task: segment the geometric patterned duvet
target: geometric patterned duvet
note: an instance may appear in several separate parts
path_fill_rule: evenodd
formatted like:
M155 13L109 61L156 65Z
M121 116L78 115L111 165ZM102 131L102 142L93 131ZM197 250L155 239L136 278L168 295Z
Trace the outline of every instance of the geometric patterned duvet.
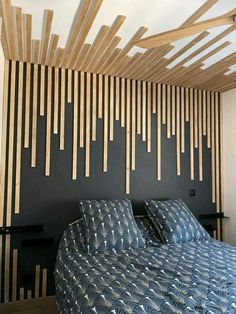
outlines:
M158 243L154 246L149 246L142 249L130 249L125 251L109 252L94 255L84 252L82 234L77 230L79 226L70 226L64 233L59 247L55 271L56 293L57 303L60 313L104 314L109 313L125 314L130 313L149 313L153 314L160 313L166 314L173 313L200 313L217 314L225 313L236 314L236 248L226 244L213 240L202 242L190 242L186 244L177 244L165 245Z

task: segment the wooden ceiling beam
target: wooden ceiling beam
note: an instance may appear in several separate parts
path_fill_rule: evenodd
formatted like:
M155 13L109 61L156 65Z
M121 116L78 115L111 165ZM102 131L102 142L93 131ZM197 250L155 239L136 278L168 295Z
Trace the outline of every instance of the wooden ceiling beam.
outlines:
M15 59L18 60L22 60L23 58L23 47L22 28L22 11L20 7L12 7L12 11L13 27L14 40L15 52Z
M59 39L59 35L55 34L52 34L51 37L48 50L47 52L46 63L44 64L52 66L55 53L58 43Z
M32 41L32 45L31 52L32 50L31 57L31 63L38 64L39 50L40 42L39 40L33 39Z
M64 49L60 47L58 47L55 52L54 59L53 58L53 63L52 63L54 67L59 67L61 62L62 57L64 52Z
M13 22L12 13L11 0L0 0L1 4L1 13L3 18L3 22L5 30L7 47L8 47L9 58L13 60L15 59L15 53L13 27Z
M23 61L30 62L31 58L31 45L32 27L32 15L28 14L23 14Z
M74 66L74 69L81 70L82 70L82 68L81 63L82 65L84 58L85 60L91 48L91 44L89 44L85 43L82 48L77 58L76 63Z
M104 63L104 64L100 70L100 73L104 74L108 74L108 71L107 70L110 64L115 60L116 60L117 56L121 53L122 49L120 48L116 48L110 55Z

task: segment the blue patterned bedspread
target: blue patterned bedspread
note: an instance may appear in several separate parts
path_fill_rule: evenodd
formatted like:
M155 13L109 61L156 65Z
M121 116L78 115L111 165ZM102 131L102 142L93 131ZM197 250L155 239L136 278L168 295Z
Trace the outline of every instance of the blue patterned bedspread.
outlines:
M55 273L57 302L60 313L104 314L109 313L125 314L130 313L161 313L165 314L172 313L206 313L210 314L227 313L236 313L236 248L226 244L213 240L205 242L191 242L186 244L164 245L159 244L138 250L131 249L123 251L92 255L84 252L82 235L74 230L75 226L71 226L65 231L61 240L56 263Z

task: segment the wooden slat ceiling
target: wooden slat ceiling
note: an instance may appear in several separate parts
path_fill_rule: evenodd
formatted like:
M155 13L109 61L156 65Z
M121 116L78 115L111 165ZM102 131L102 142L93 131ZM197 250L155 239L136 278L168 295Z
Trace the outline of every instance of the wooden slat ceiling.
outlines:
M236 52L229 55L206 69L201 69L205 61L229 45L229 40L216 47L212 47L236 29L235 25L229 27L183 59L171 68L168 66L199 43L202 39L209 37L209 32L205 31L201 33L189 43L169 58L165 57L175 46L169 44L158 48L149 49L143 52L137 52L133 56L129 54L134 45L148 30L142 25L123 48L117 47L122 38L117 35L125 20L125 16L118 15L111 26L102 25L92 43L86 43L86 38L102 4L103 0L81 0L72 24L65 47L58 47L59 34L50 34L53 20L53 10L44 10L41 39L32 39L32 15L22 13L22 8L11 6L11 0L0 0L0 15L2 19L2 29L1 38L3 51L6 59L15 60L63 68L128 78L168 84L212 90L223 92L236 87L236 74L225 75L236 62ZM186 26L194 23L219 0L208 0L181 26ZM206 54L189 66L185 64L207 51Z

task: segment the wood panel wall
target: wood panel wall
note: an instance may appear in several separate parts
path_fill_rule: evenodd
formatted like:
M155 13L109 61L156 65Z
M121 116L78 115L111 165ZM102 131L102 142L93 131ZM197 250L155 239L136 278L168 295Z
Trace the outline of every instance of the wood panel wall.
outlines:
M222 101L219 93L207 91L109 76L76 71L13 61L6 61L4 73L4 90L3 109L0 204L0 226L10 226L12 222L12 214L20 214L22 210L21 205L21 159L23 147L30 151L31 160L30 167L37 167L38 157L43 152L37 144L38 124L39 119L45 119L45 132L46 136L44 161L44 176L53 176L54 168L51 157L52 143L51 138L53 134L59 138L58 150L63 151L68 146L72 145L71 174L71 180L77 180L83 176L88 177L93 176L90 165L91 155L91 142L96 141L99 136L103 138L101 171L110 172L109 155L109 148L116 135L114 131L114 121L120 121L120 127L125 129L125 147L121 147L124 152L125 159L124 176L124 187L127 197L132 189L131 177L136 168L136 140L139 136L146 145L146 153L156 152L156 166L153 170L156 175L157 182L163 179L162 170L162 149L161 134L165 132L167 139L175 139L176 175L181 176L183 167L188 167L189 180L203 181L205 177L203 163L203 145L207 146L211 154L212 202L216 204L216 211L222 211L221 155L222 149L220 128L222 121L221 113ZM0 277L0 287L4 287L4 293L2 301L7 302L22 299L36 298L47 295L47 269L42 265L35 265L35 286L25 292L24 287L17 286L18 269L17 264L19 258L17 249L11 246L11 239L10 234L2 237L0 244L0 265L3 265L4 277ZM73 106L73 115L71 120L73 141L66 143L65 132L65 124L66 106ZM85 153L84 173L79 172L78 148L83 148ZM97 119L103 119L103 134L97 134ZM190 163L182 165L182 156L187 152L190 156ZM190 130L189 144L186 145L186 128ZM152 137L155 133L155 145L153 145ZM152 133L153 128L157 131Z

